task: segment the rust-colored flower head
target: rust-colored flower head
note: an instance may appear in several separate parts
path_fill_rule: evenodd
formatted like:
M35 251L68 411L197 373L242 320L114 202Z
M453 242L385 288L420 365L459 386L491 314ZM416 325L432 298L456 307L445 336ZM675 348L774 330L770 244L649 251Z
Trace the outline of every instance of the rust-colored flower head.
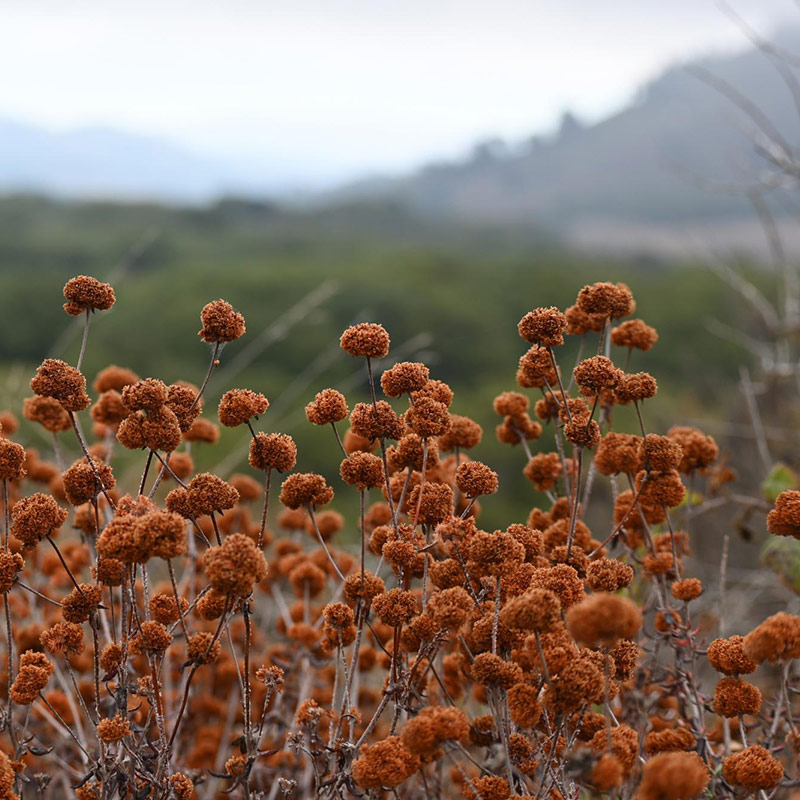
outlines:
M533 588L507 601L500 611L499 618L506 627L545 633L555 630L561 623L561 604L557 596L549 590L540 588Z
M558 383L558 374L547 349L541 348L537 344L520 357L516 377L518 385L522 388L542 388L548 385L552 387Z
M104 489L107 491L115 486L116 482L110 466L93 458L91 465L85 457L77 461L63 473L62 478L67 501L74 506L79 506L92 500Z
M779 494L775 502L775 507L767 514L767 528L773 535L790 536L800 539L800 491L794 490L787 490Z
M60 360L54 359L45 359L38 368L36 374L29 384L36 395L53 398L59 401L65 410L74 412L83 410L92 403L86 392L86 379L80 371Z
M221 594L245 597L252 591L254 584L264 579L267 574L267 563L262 553L250 537L237 532L226 538L221 546L209 548L204 554L201 560L206 576L213 589Z
M449 707L430 706L424 708L414 717L407 722L401 733L401 740L407 749L413 754L419 756L431 756L443 742L452 741L467 741L469 734L469 721L461 710L455 707Z
M170 453L179 446L182 439L182 431L176 415L168 406L164 406L146 413L141 425L142 437L146 448L153 450L162 450Z
M362 323L346 328L340 339L340 345L343 350L352 356L379 359L387 356L390 348L390 338L388 333L382 325L375 323Z
M340 474L344 483L356 487L360 492L368 489L381 487L384 483L384 468L382 459L372 454L361 452L357 452L347 456L340 464Z
M623 433L609 432L603 437L598 445L595 455L594 463L600 473L608 476L620 473L635 473L641 468L640 457L640 449L641 437Z
M658 340L658 334L656 330L639 319L625 321L619 326L612 329L611 334L611 340L614 345L631 349L635 348L644 351L649 351Z
M619 639L633 637L642 626L642 618L638 608L630 599L619 595L603 592L597 592L586 597L580 602L570 607L567 612L566 619L568 630L578 642L590 647L600 644L612 647Z
M25 475L25 467L26 453L24 448L20 444L12 442L6 438L0 437L0 479L5 480L17 480L21 478Z
M612 389L618 384L623 374L607 357L598 355L581 361L575 368L573 372L576 381L582 395L592 397L605 389Z
M231 389L224 394L219 404L218 415L220 423L227 427L235 427L245 424L252 418L264 414L269 406L269 402L263 394L246 389Z
M626 373L622 375L614 390L614 397L619 404L626 405L632 402L638 402L655 397L658 388L657 383L654 377L648 373L644 372L630 374Z
M107 744L120 741L131 734L130 724L127 718L118 714L111 718L105 718L100 720L97 725L97 734L101 741Z
M425 364L417 362L401 362L384 371L381 377L381 386L384 393L387 397L399 397L404 394L409 394L423 388L429 379L429 369Z
M429 398L443 404L449 408L455 395L449 385L442 381L434 379L429 379L421 389L412 392L411 398L413 403L416 403L423 398Z
M467 620L469 613L473 607L473 602L468 592L461 586L455 586L432 594L428 601L426 612L442 627L452 631L457 631Z
M287 477L282 485L280 495L280 502L288 508L293 510L309 506L316 508L326 505L333 499L334 493L332 488L328 486L323 476L312 473L297 473Z
M637 797L641 800L693 800L703 793L709 782L710 776L708 768L700 757L695 752L668 752L655 755L645 763Z
M62 616L65 621L79 624L88 621L92 613L98 609L102 599L102 588L97 585L83 583L73 589L71 593L62 599L61 604Z
M13 553L7 548L0 548L0 594L5 594L13 585L19 572L24 567L24 561L22 557L19 553Z
M745 654L743 647L744 637L736 635L727 639L721 638L712 641L707 650L707 656L712 667L717 671L727 675L749 674L755 671L759 665Z
M203 410L203 400L199 393L199 387L184 381L179 381L169 385L166 405L176 416L182 433L187 432Z
M365 744L362 748L359 756L353 764L352 769L353 778L357 785L364 789L377 790L383 787L391 788L399 785L415 773L422 766L419 757L409 752L399 736L391 736L372 745Z
M497 473L490 469L487 465L477 461L471 461L460 464L456 472L456 484L459 490L468 498L472 498L496 493L498 489L498 478Z
M588 314L594 314L613 319L628 316L634 312L636 305L630 290L624 283L617 283L599 282L583 287L579 292L576 303L579 309Z
M64 621L57 623L42 632L40 638L41 644L48 653L65 655L72 653L80 654L84 649L83 634L83 628L78 624Z
M239 500L238 492L229 484L217 476L210 473L201 473L193 478L188 485L188 502L192 511L195 516L207 515L217 511L222 511L233 507Z
M210 664L215 662L219 659L221 652L221 643L218 639L215 641L212 633L207 631L191 634L187 643L187 659L196 664Z
M714 697L713 706L714 712L721 717L731 718L746 714L751 715L757 714L761 708L762 696L761 691L754 685L746 681L731 677L727 677L720 680L717 684Z
M743 653L756 664L763 661L781 662L800 657L800 617L783 612L779 612L767 619L744 637L743 646Z
M9 697L15 703L21 705L29 705L33 703L38 695L47 684L54 671L54 666L43 653L29 650L22 653L20 657L19 668L14 682L10 688ZM14 795L8 795L9 799Z
M220 299L206 304L201 311L201 319L202 327L198 334L205 343L227 343L238 339L244 334L246 329L244 317L234 309L232 305L226 301Z
M249 457L249 462L253 468L265 471L275 469L280 472L287 472L295 467L297 455L297 447L292 437L286 434L272 433L259 433L251 439Z
M417 602L412 592L398 588L390 590L375 597L372 602L373 611L384 624L395 627L405 624L417 613Z
M68 413L58 400L54 398L36 395L25 399L23 406L23 416L30 421L37 422L49 432L56 433L69 429L71 425Z
M557 480L563 476L563 465L558 453L538 453L530 459L524 470L525 477L532 482L538 491L546 491L554 487Z
M454 498L453 491L449 485L426 482L423 486L417 485L411 490L408 496L408 507L417 523L435 525L453 516Z
M364 601L367 605L371 604L374 599L385 592L385 585L383 579L366 571L363 576L360 572L355 572L347 576L344 583L344 594L345 598L349 604L354 605L360 600Z
M586 583L595 592L615 592L630 585L634 577L633 569L628 565L616 559L603 557L590 562L586 569Z
M143 410L148 411L157 410L167 403L168 395L168 388L164 382L155 378L147 378L126 386L122 389L122 403L131 411Z
M64 286L63 294L67 302L63 306L66 313L73 316L79 316L86 311L107 310L115 304L115 293L110 284L103 283L90 276L80 275L69 280Z
M445 404L428 397L420 397L406 414L406 423L411 426L412 430L423 438L442 436L450 430L451 425L450 414Z
M525 315L518 324L518 330L521 337L531 343L546 347L558 346L564 343L563 335L567 326L567 321L565 315L555 307L537 308Z
M769 791L778 786L784 776L783 766L765 747L758 745L753 745L727 757L723 764L723 774L726 781L734 786L743 788L748 792Z
M116 429L119 424L130 414L130 410L124 405L120 393L115 390L109 390L102 393L96 402L91 408L91 416L97 422ZM69 419L65 412L61 409L66 421L66 428L70 425ZM40 400L45 400L45 398L36 398Z
M380 438L395 439L401 438L404 433L404 427L403 420L396 413L389 403L385 401L378 401L374 405L370 403L357 403L350 415L350 423L352 431L367 440L371 440Z
M202 442L210 444L215 444L219 439L219 429L217 425L202 417L197 417L191 424L184 434L184 439L189 442Z
M100 371L97 375L93 383L93 387L96 392L100 393L111 390L121 393L126 385L133 384L139 380L139 376L129 369L112 364Z
M683 449L683 457L681 464L677 467L680 472L690 474L696 471L702 471L708 469L716 460L719 454L719 449L714 439L696 428L690 427L674 426L668 430L667 435Z
M481 426L469 417L451 414L450 416L451 426L449 430L438 438L438 446L441 451L448 452L457 448L461 450L470 450L481 442L483 432Z
M349 412L346 400L343 394L332 388L328 388L316 394L314 400L306 406L305 410L308 421L315 425L324 425L338 422L346 418Z
M590 314L585 312L576 305L568 307L565 311L565 315L567 319L567 333L571 335L583 335L589 332L602 332L607 317L601 314Z

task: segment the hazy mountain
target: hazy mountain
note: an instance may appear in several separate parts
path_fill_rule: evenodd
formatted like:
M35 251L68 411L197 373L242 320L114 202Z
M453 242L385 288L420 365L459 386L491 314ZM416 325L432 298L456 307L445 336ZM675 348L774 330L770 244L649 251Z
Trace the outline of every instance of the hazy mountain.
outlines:
M54 132L0 118L0 189L7 191L32 191L61 196L96 197L152 198L170 201L204 201L228 192L251 194L280 191L289 185L285 175L271 175L249 165L214 160L158 138L136 135L109 128L84 128L66 132Z
M755 104L793 146L800 140L800 117L792 94L769 59L755 48L733 56L718 57L672 68L644 87L630 106L599 123L587 127L567 113L557 134L520 143L487 142L477 146L467 158L427 166L403 180L365 181L345 189L346 196L392 198L420 212L465 220L545 224L580 236L615 232L625 236L625 225L634 225L642 232L648 224L655 231L680 222L712 227L753 214L747 200L722 190L722 184L752 182L765 165L755 157L752 139L755 126L727 95L696 74L713 74ZM800 30L780 36L780 45L800 53Z

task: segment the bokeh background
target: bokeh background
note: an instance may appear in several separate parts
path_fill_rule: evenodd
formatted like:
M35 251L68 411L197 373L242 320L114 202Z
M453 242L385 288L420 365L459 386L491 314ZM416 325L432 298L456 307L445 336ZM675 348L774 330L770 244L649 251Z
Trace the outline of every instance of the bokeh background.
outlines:
M486 430L479 457L497 468L508 491L484 502L483 524L490 529L524 518L539 497L520 475L525 455L495 442L492 397L515 386L516 362L525 347L515 331L518 318L536 305L569 305L584 282L625 280L638 298L638 312L662 337L651 354L634 354L631 369L649 369L660 381L660 395L646 407L649 430L663 432L673 423L696 424L715 436L738 477L731 490L756 496L778 463L781 488L796 483L797 363L797 148L800 131L800 10L792 0L673 0L561 0L404 0L226 0L111 2L30 0L0 3L0 408L18 412L34 367L47 355L75 359L81 327L62 312L61 286L81 272L112 282L119 300L112 313L94 318L85 369L89 378L110 362L165 379L201 381L209 353L196 336L202 304L223 296L246 315L249 335L226 350L210 386L207 417L224 390L239 385L266 393L272 404L262 426L293 434L300 445L299 469L337 473L334 443L306 423L302 408L321 387L336 386L354 403L366 396L365 375L338 347L338 333L352 321L380 320L392 334L394 359L423 360L457 391L453 411L474 417ZM762 518L735 509L708 530L709 552L718 558L721 531L736 532L738 561L749 563L764 532ZM194 452L198 466L228 472L244 468L246 449L238 432L224 432L222 446ZM21 439L46 451L52 444L24 422Z

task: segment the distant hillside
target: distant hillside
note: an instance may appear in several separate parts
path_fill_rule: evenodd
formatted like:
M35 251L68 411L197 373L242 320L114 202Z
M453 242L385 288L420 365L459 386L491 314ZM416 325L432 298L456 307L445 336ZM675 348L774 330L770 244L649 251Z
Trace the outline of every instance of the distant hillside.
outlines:
M598 124L586 126L567 114L557 135L546 139L535 138L519 145L493 141L477 147L467 159L429 165L405 179L365 181L344 190L347 196L392 198L421 213L466 220L543 224L584 238L625 235L621 227L631 223L643 237L691 221L697 233L744 220L752 211L743 198L699 187L706 180L741 183L754 178L760 166L755 159L750 138L753 126L731 101L698 77L693 68L699 67L720 78L754 102L791 143L800 141L800 119L789 90L765 55L752 48L740 54L673 67L645 87L630 106ZM800 53L800 30L782 37L782 46Z
M0 192L40 192L61 197L143 198L185 202L207 201L227 192L254 194L280 191L286 184L277 171L273 176L254 165L245 165L208 158L156 137L140 136L109 128L85 128L64 132L57 132L0 118Z

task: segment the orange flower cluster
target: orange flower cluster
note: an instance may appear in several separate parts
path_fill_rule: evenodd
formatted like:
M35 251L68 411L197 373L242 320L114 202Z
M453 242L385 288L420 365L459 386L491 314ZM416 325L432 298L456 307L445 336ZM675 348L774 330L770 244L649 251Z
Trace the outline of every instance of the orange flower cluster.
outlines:
M0 757L0 799L68 777L79 800L109 797L357 798L390 796L514 800L605 797L674 800L711 796L729 799L790 786L796 726L792 661L800 655L800 618L781 611L755 628L715 639L704 615L704 586L689 571L694 525L684 481L694 486L690 505L704 502L719 485L709 479L719 452L714 440L694 428L674 427L662 435L645 431L645 407L658 390L654 377L615 364L652 349L659 334L642 320L627 320L637 305L624 284L598 283L582 288L570 309L534 308L517 325L526 349L516 366L516 387L493 398L497 439L523 458L517 466L530 483L531 513L495 528L482 525L483 503L502 515L511 473L481 460L482 426L460 411L454 391L421 362L401 361L375 374L375 360L390 356L391 336L375 322L353 325L339 339L345 353L363 359L368 390L352 407L343 393L328 387L307 400L305 416L339 459L339 476L297 471L298 447L289 435L257 428L270 403L260 391L235 387L215 398L219 425L249 430L249 449L237 454L244 473L196 472L197 450L217 442L220 428L201 414L212 381L164 383L112 364L96 376L92 406L80 369L48 358L36 372L20 428L10 415L1 415L0 478L7 522L0 552L0 581L7 621L0 692L6 701ZM210 349L209 378L230 344L246 333L244 316L219 299L202 308L200 337ZM112 287L81 275L64 288L71 314L112 307ZM767 522L771 533L800 537L800 492L781 493ZM28 421L56 435L73 463L63 470L28 445ZM359 512L353 520L328 507L339 492L353 493ZM585 338L590 356L564 369L566 347ZM604 523L593 508L605 494L612 512ZM75 416L91 406L88 426ZM273 470L287 475L273 487Z

